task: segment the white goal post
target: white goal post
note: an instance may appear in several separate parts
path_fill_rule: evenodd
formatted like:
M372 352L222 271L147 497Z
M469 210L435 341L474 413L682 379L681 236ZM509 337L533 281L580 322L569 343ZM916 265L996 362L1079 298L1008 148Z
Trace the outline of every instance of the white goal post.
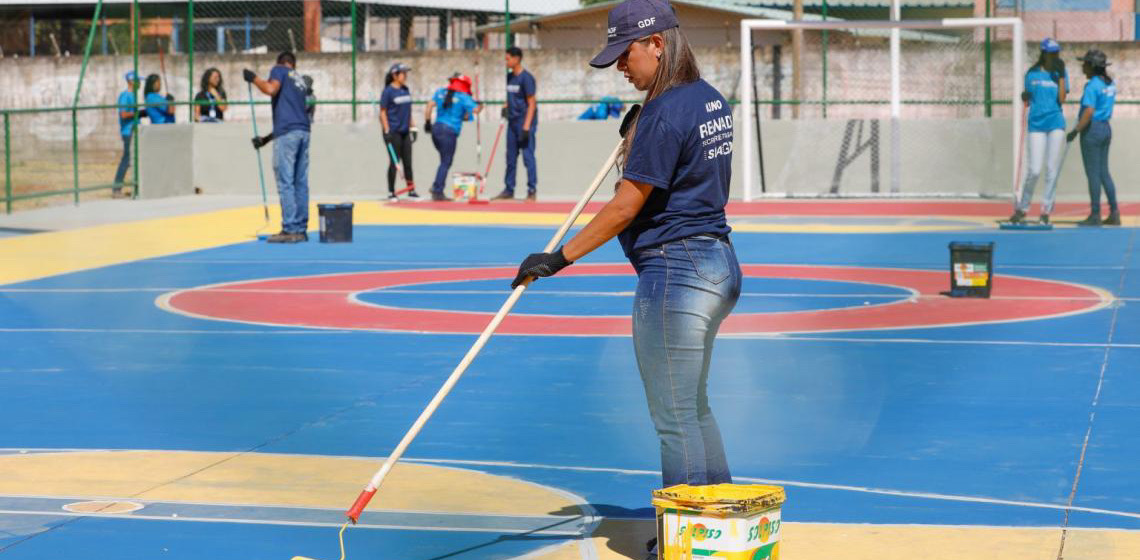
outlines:
M754 113L757 109L754 99L753 30L786 31L803 30L845 32L860 30L890 30L890 96L891 152L889 168L892 194L897 194L901 167L900 130L899 123L903 101L900 85L900 57L899 38L901 30L956 30L1006 28L1010 31L1012 60L1011 79L1012 136L1013 140L1011 192L1016 196L1019 180L1019 156L1021 144L1023 106L1020 97L1024 68L1024 38L1022 21L1018 18L949 18L936 20L868 20L814 21L745 19L741 21L740 59L741 63L740 93L741 109L739 121L742 125L743 199L748 202L756 197L754 182L756 151Z

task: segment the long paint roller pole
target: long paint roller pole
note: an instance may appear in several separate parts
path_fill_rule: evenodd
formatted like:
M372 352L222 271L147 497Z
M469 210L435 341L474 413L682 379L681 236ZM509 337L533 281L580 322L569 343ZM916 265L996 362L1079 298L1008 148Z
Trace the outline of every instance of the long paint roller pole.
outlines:
M514 290L430 402L358 497L346 514L350 521L355 524L363 511L382 484L387 475L469 366L534 278L528 278ZM620 141L601 168L589 187L571 211L563 223L545 247L543 252L551 252L557 247L595 193L616 162L621 146ZM621 125L621 132L625 132L640 110L640 105L633 105Z
M262 229L269 225L269 214L267 202L267 195L262 160L260 156L260 149L256 149L255 154L258 165L259 179L263 204L263 208L265 224ZM249 98L249 104L251 112L251 119L255 138L260 138L257 126L257 121L252 90L252 82L247 82L247 86Z

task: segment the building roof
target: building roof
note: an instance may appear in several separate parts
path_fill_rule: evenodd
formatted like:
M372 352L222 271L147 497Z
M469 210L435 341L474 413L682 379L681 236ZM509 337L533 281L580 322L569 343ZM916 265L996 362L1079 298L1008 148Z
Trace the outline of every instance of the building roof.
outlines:
M382 5L388 7L405 7L458 10L467 12L476 11L494 13L503 13L504 0L356 0L361 4ZM512 12L522 14L549 14L573 9L579 6L579 0L512 0L511 5ZM97 4L95 0L0 0L0 6L59 7L73 7ZM138 0L142 4L169 4L172 0ZM132 0L104 0L104 4L129 4ZM230 0L196 0L196 2L222 2Z

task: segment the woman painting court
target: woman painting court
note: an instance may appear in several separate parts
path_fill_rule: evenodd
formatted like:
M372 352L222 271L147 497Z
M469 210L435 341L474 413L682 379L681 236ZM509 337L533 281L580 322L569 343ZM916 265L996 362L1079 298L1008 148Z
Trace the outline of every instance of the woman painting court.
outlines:
M659 438L663 485L705 485L732 482L718 426L710 408L707 387L714 340L720 326L737 301L741 288L741 272L731 243L724 209L729 193L733 134L731 108L723 96L703 79L671 6L663 0L628 0L614 7L609 15L608 46L589 63L597 69L614 65L645 97L644 107L626 137L621 153L621 178L612 198L580 232L556 252L531 254L522 262L513 286L528 278L551 276L616 236L638 276L633 308L633 345L651 416Z

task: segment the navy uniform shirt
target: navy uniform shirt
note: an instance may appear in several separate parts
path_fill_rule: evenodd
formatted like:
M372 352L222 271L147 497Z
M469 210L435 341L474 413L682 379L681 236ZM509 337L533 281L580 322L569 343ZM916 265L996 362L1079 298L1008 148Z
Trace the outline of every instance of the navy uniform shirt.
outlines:
M380 102L381 107L387 111L387 116L390 132L404 133L409 131L411 114L412 100L407 85L399 88L389 85L383 91Z
M277 65L270 71L269 80L277 80L280 84L280 88L277 94L272 98L273 128L274 137L279 137L284 134L295 130L310 131L310 120L306 110L306 95L308 91L302 77L298 72L283 65Z
M635 251L703 233L721 236L729 233L724 208L728 200L731 175L733 124L731 108L723 96L703 79L669 89L645 105L637 122L634 140L623 170L623 178L654 186L647 201L631 224L618 237L626 256L631 256Z
M518 74L509 73L507 78L508 120L514 123L523 123L525 119L527 110L527 97L536 95L536 83L533 75L524 70ZM536 128L538 121L537 107L531 124L532 128Z

